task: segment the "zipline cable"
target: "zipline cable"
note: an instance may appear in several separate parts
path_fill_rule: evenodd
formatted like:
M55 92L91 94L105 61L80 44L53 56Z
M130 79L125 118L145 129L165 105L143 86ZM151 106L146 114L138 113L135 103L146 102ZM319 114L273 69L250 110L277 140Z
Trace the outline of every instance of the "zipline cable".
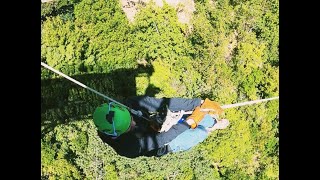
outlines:
M275 97L269 98L256 100L244 102L234 104L230 104L221 106L222 109L225 109L237 107L248 105L259 103L267 101L279 99L279 96L277 96ZM207 109L202 109L199 111L214 111L214 109L209 109L205 108Z
M273 100L279 99L279 96L278 96L276 97L275 97L264 99L257 100L245 102L233 104L225 105L221 106L221 108L225 109L237 107L242 106L249 105L262 102Z

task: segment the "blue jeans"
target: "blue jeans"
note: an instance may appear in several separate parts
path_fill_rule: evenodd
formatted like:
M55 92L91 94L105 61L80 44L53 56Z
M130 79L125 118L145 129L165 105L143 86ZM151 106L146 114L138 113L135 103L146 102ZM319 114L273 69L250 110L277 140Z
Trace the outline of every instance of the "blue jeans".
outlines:
M172 151L172 152L185 151L189 149L203 141L208 137L208 133L205 128L208 128L213 126L216 122L216 120L209 115L207 113L202 120L195 129L191 129L191 128L185 131L179 135L174 139L170 142L168 144Z

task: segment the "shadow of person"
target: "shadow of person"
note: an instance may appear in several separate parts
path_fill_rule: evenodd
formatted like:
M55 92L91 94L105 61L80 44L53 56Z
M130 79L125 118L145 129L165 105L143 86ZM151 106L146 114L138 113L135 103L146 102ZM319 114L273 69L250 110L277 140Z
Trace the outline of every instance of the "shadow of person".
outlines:
M51 131L55 127L60 124L65 124L74 121L92 118L92 114L96 107L106 102L106 99L64 78L57 78L53 79L47 79L41 80L41 131L43 135ZM71 77L76 80L97 91L119 102L123 103L126 98L136 96L137 86L135 78L141 74L143 74L149 77L154 71L153 66L150 65L146 66L139 65L135 68L127 69L118 69L108 73L100 73L77 75ZM49 70L43 68L44 72ZM152 88L157 89L153 85Z
M80 120L92 119L92 114L96 107L106 102L106 99L64 78L57 78L55 79L47 79L41 80L41 131L42 137L46 134L54 129L58 125ZM127 105L125 101L131 97L137 97L137 85L136 78L143 76L148 79L148 86L146 87L144 95L139 97L148 96L153 97L162 90L150 83L150 77L154 71L153 67L150 65L139 65L135 68L129 69L118 69L109 73L100 73L77 75L71 77L76 80L97 91L115 100ZM162 121L166 115L166 108L169 103L170 105L170 99L162 98L162 101L156 105L154 104L150 104L157 113L152 116L153 120L162 123ZM101 137L99 131L98 134L103 141L112 147L114 147L113 143ZM128 134L122 138L128 138L128 141L137 141L134 137ZM129 148L124 152L118 152L119 155L126 156L126 153L131 153ZM146 141L145 147L150 146L149 142ZM155 133L153 136L153 141L155 141ZM152 145L159 146L156 142ZM132 151L134 151L134 146L131 147ZM159 147L153 147L156 149Z
M153 97L161 91L161 89L157 87L152 84L148 84L150 85L146 88L145 95L152 97Z

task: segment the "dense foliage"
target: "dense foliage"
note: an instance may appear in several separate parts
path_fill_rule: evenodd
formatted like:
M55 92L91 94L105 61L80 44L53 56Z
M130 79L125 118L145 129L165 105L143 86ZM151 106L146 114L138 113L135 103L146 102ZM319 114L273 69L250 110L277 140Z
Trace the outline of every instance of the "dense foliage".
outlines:
M153 2L141 5L133 23L129 23L118 0L57 0L52 3L42 4L41 45L41 58L43 62L64 73L71 76L86 85L120 101L129 96L144 94L157 97L207 97L222 104L228 104L276 96L279 94L279 0L195 0L196 7L191 24L182 24L178 22L176 9L166 4L161 8L156 6ZM228 118L231 124L228 129L213 132L204 142L188 151L157 157L142 157L130 159L117 155L111 147L103 143L97 135L97 130L92 121L92 112L104 100L91 92L43 68L41 72L41 127L42 131L41 148L41 175L43 179L279 179L279 143L278 134L279 114L278 110L279 102L275 101L225 110L223 117Z

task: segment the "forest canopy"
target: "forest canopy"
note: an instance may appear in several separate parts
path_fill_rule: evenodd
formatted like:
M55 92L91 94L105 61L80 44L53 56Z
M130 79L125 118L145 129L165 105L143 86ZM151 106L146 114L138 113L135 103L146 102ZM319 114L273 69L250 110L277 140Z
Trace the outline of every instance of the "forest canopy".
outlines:
M41 61L90 87L102 93L121 101L130 96L145 95L160 97L209 98L223 105L278 96L279 92L279 0L194 0L195 10L189 23L182 23L178 20L177 13L182 5L174 7L163 1L163 7L158 7L154 1L138 4L139 11L135 14L134 21L130 22L123 10L119 0L56 0L41 4ZM274 101L230 109L226 109L223 118L229 119L230 125L226 130L213 132L205 141L188 151L166 155L162 157L140 157L131 159L120 156L99 138L92 120L92 114L95 108L106 100L57 75L42 67L41 77L41 179L228 179L279 179L279 101Z

